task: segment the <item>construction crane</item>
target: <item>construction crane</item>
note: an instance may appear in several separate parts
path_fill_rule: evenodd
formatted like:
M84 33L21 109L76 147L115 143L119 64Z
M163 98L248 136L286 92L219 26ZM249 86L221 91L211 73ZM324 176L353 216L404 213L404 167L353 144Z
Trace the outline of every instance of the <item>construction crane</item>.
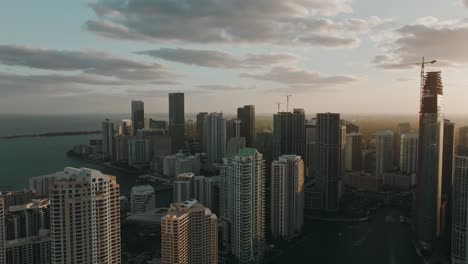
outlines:
M289 111L289 98L293 95L289 94L287 96L286 94L287 102L287 108L286 109L288 113Z
M281 112L280 111L280 106L282 103L278 101L275 103L277 106L277 113Z
M433 64L437 62L436 60L426 61L425 62L425 57L422 57L422 61L421 62L405 64L394 65L393 67L409 66L413 65L417 66L421 66L420 79L420 100L422 100L423 94L424 83L425 67L426 64Z

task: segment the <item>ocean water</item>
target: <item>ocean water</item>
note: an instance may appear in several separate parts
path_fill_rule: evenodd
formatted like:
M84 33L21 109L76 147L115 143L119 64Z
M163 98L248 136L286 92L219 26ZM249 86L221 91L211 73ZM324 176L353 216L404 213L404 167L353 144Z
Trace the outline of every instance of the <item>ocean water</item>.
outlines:
M48 137L14 138L16 139L0 139L0 191L19 190L28 187L30 178L36 176L44 175L63 170L63 168L68 166L75 167L86 167L99 170L104 173L116 176L123 195L128 196L130 190L137 182L137 175L127 174L120 171L97 164L88 162L68 156L65 153L74 145L88 143L90 139L96 138L100 138L100 135L80 135L76 136ZM101 125L101 121L109 116L101 115L77 115L55 116L12 116L0 115L0 136L20 135L52 132L73 131L99 130ZM115 114L110 116L110 118L117 121L124 118L128 118L128 116ZM162 203L167 204L166 199Z

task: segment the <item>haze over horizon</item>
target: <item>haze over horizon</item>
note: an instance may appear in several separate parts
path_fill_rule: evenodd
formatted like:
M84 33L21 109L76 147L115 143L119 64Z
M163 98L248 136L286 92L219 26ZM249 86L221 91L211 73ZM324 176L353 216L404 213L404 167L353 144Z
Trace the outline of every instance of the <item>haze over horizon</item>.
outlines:
M186 93L186 113L223 111L231 114L240 105L255 104L257 113L273 113L276 109L275 101L282 101L281 109L285 111L285 95L292 94L290 108L304 108L308 115L317 112L337 112L350 115L365 113L392 115L417 115L419 108L419 68L409 65L420 61L422 56L439 61L435 65L428 67L428 71L441 71L444 88L445 113L450 117L464 112L467 81L468 51L465 46L468 41L468 1L453 0L445 1L412 1L330 0L326 2L313 0L252 0L199 0L195 6L191 1L157 0L153 1L133 0L60 1L56 0L46 4L32 1L26 9L21 1L6 2L0 10L0 28L4 34L0 35L0 113L62 114L79 113L121 113L130 108L130 100L144 100L146 112L166 113L168 108L167 93L178 91Z

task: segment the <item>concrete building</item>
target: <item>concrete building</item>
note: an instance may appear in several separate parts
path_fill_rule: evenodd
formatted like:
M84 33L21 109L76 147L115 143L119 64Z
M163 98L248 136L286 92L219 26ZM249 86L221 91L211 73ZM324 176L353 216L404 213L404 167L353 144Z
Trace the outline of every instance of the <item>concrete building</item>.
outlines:
M117 135L123 135L132 136L133 134L133 129L132 120L127 119L123 119L118 127L117 133L119 134Z
M283 153L286 154L291 154L300 156L304 158L305 152L306 143L305 126L305 113L304 109L295 108L292 113L291 126L291 153Z
M47 175L39 176L38 176L30 178L29 183L29 188L32 192L35 198L45 198L50 197L50 191L56 177L61 175L62 172L57 172L55 173ZM28 200L26 203L29 202Z
M51 256L51 239L49 230L41 229L37 236L23 238L12 240L6 242L6 263L11 264L48 264L52 263Z
M120 218L119 187L114 176L105 175L98 171L85 168L80 169L67 167L61 176L56 179L51 194L51 244L52 264L75 263L113 263L117 264L121 263L120 240Z
M467 150L468 148L468 126L464 126L459 128L458 147L459 145L460 150Z
M5 231L5 209L3 199L0 195L0 263L6 263L6 259L5 252L6 254L5 247L6 236Z
M150 148L149 141L148 139L136 138L132 138L128 140L128 164L133 166L137 166L147 164L151 161L151 152Z
M130 138L131 137L124 134L120 134L120 135L115 136L114 140L115 144L115 156L114 160L119 161L128 161L128 142Z
M415 173L409 174L393 172L388 172L383 174L383 184L395 189L406 190L410 189L411 187L415 186L416 182L416 175Z
M173 152L177 152L179 149L183 148L185 139L185 100L184 93L169 93L169 131L171 138L172 142L172 146L171 148Z
M440 209L442 204L441 202L443 151L443 130L444 125L443 108L443 89L440 72L428 72L425 77L424 86L422 92L419 133L418 174L416 193L416 221L418 240L429 243L433 243L439 236L441 231L441 218Z
M253 105L246 105L237 109L237 119L241 121L240 126L240 134L236 134L239 136L237 137L241 137L245 138L246 143L246 147L253 148L256 146L256 127L255 110L255 106Z
M278 159L282 155L288 155L292 154L302 156L304 156L305 152L306 142L305 117L305 113L303 109L294 109L292 113L290 112L279 112L274 115L273 124L273 159Z
M204 137L204 151L208 156L208 160L212 163L220 163L225 156L226 152L226 121L223 117L223 113L211 113L206 116L203 129Z
M314 118L305 124L305 131L306 142L304 162L305 164L305 177L309 178L313 178L315 175L315 169L314 164L316 157L316 145L317 147L316 140L316 119Z
M102 136L103 148L102 150L105 157L109 159L113 159L114 157L114 123L109 119L105 119L102 123L102 128L101 132Z
M182 202L193 198L193 183L195 175L192 173L184 173L177 176L175 181L173 183L173 202L177 203L181 203Z
M408 175L415 174L417 173L418 157L418 134L404 134L401 136L400 159L400 165L399 165L401 173Z
M391 171L394 167L394 157L393 159L394 143L393 145L394 136L393 132L387 130L385 131L381 131L376 134L376 169L375 176L382 177L385 172Z
M164 157L163 164L163 175L170 177L175 177L182 173L193 173L196 175L200 174L201 165L200 156L198 155L191 155L187 156L181 153L177 153L177 154Z
M8 211L11 206L20 205L22 205L28 203L34 198L34 194L32 190L26 189L24 189L20 191L15 191L3 192L0 194L3 198L4 207L6 212Z
M185 263L190 264L218 264L218 217L196 200L188 200L181 203L173 203L167 213L161 218L161 241L162 263L165 264Z
M9 212L5 216L5 220L6 240L11 241L25 238L38 236L41 230L50 229L50 203L49 199L39 199L23 205L11 206Z
M204 121L208 113L206 112L201 112L197 114L196 119L196 132L197 140L201 143L199 144L203 145L203 137L204 139L203 132Z
M373 174L360 171L355 172L348 172L344 174L343 181L343 185L350 187L358 191L378 192L381 188L383 184L383 177L378 177Z
M300 156L292 155L285 155L280 157L278 161L273 161L272 165L271 174L271 228L273 236L277 238L281 238L290 239L300 234L302 230L304 219L304 162Z
M263 259L265 236L265 181L263 156L255 149L249 148L245 148L237 155L232 158L225 158L221 176L221 215L224 221L223 225L224 229L223 234L225 235L224 239L228 252L232 253L238 263L261 263Z
M406 122L407 123L402 123L398 124L397 129L397 133L401 135L408 134L410 134L412 130L411 125L410 123Z
M153 187L149 185L139 185L141 186L136 186L132 187L131 192L131 212L134 213L143 213L152 210L157 207L156 206L156 197L155 192Z
M131 103L131 107L132 127L132 135L136 136L137 135L137 131L144 128L144 102L142 101L132 101Z
M468 245L467 241L468 237L467 230L468 220L468 156L456 156L455 159L454 182L453 189L453 200L452 223L452 239L451 243L452 245L451 250L452 264L464 264L468 263L467 247Z
M340 118L340 114L334 113L317 113L316 133L317 143L316 152L316 165L317 191L321 193L321 210L329 212L337 212L339 208L339 201L341 194L341 179L343 175L342 164L342 129Z
M363 165L362 158L362 135L358 133L353 133L349 134L346 134L345 155L345 170L348 171L358 171L362 170L362 163Z
M445 215L444 223L442 233L444 236L446 243L451 243L452 218L453 204L453 174L455 151L455 124L449 120L445 119L444 123L443 146L442 178L442 207L445 208L445 213L442 215Z

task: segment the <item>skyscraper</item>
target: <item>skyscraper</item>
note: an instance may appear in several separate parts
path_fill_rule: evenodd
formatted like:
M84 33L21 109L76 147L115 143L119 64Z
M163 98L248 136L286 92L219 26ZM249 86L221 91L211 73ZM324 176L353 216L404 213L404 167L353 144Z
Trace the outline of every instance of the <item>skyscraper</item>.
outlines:
M464 126L459 128L459 132L458 145L461 150L464 151L468 149L468 126Z
M3 199L0 195L0 263L6 263L5 248L6 235L5 234L5 209Z
M192 173L182 173L184 174L177 175L176 179L173 183L173 201L177 203L181 203L182 202L193 198L193 184L195 175Z
M348 171L358 171L362 170L362 135L358 133L349 133L351 134L346 134L345 153L345 170Z
M397 129L397 133L401 135L407 134L411 133L411 124L406 122L407 123L402 123L398 124Z
M285 155L280 157L278 161L273 161L271 172L271 229L274 237L289 239L300 234L303 226L304 210L304 162L300 156L292 155Z
M418 240L430 243L434 242L439 235L441 230L440 221L441 196L442 182L442 167L443 159L442 155L443 147L443 127L444 123L443 112L443 104L442 100L443 94L443 89L440 72L428 72L425 77L424 83L421 93L422 97L420 114L419 137L419 152L418 157L419 161L417 178L416 201L416 217Z
M148 163L151 159L151 153L150 149L149 140L148 139L138 138L132 138L128 140L128 161L129 165L135 166L144 165Z
M446 119L445 119L444 123L443 142L443 150L442 173L442 208L446 210L441 215L445 216L443 228L441 232L447 244L451 244L452 217L453 205L453 172L454 164L455 144L454 140L455 136L455 124Z
M120 214L119 187L114 176L105 175L98 171L85 168L80 169L67 167L61 176L56 179L51 194L51 228L52 250L52 264L75 263L120 263Z
M203 146L203 126L205 118L208 114L207 112L201 112L197 114L196 119L196 131L197 139Z
M265 197L264 166L263 156L255 149L249 148L245 148L236 157L224 159L224 165L221 175L222 186L221 193L221 215L224 221L225 227L224 233L226 236L224 239L229 252L233 254L239 263L260 263L263 259L263 255L265 236L265 211L264 207Z
M273 159L278 159L280 155L292 154L292 125L291 127L292 119L292 113L288 112L279 112L274 114L273 123Z
M211 163L216 163L221 162L222 158L225 157L226 151L226 121L223 117L223 113L211 113L206 116L203 129L204 133L204 140L203 140L206 153L207 153L208 159Z
M133 135L137 135L138 130L144 128L144 102L142 101L132 101L131 105L132 119L132 133Z
M183 147L185 139L185 112L184 93L169 93L169 131L172 141L172 151L176 152Z
M316 130L317 135L316 160L316 165L317 191L320 192L321 202L321 209L330 212L336 212L339 208L339 200L341 193L342 161L341 140L342 142L340 114L335 113L317 113Z
M169 211L161 218L161 243L162 263L167 264L179 263L196 264L218 264L218 234L217 216L201 204L196 200L189 200L181 203L175 203L171 204Z
M294 109L293 108L291 128L292 137L291 144L292 144L291 149L291 153L284 153L287 154L291 154L298 155L302 157L305 155L306 140L305 137L305 113L304 109L296 109L298 108Z
M400 169L401 173L408 175L414 174L417 172L418 158L418 134L404 134L401 136L400 159Z
M131 192L131 209L132 213L142 213L150 211L156 208L155 203L156 203L155 198L155 192L153 187L149 185L138 185L140 186L136 186L132 187Z
M124 134L120 134L120 135L115 136L114 140L115 144L115 151L114 149L115 155L114 160L119 161L127 161L128 159L128 143L130 136L128 136Z
M387 172L393 169L394 160L393 159L394 143L393 145L394 136L393 132L388 130L384 131L381 131L376 134L376 176L382 177L383 173Z
M114 126L113 122L109 119L105 119L102 123L102 132L101 130L103 145L103 153L107 159L108 158L113 159L114 157Z
M306 146L304 162L305 164L305 176L311 178L315 176L315 165L316 145L316 119L314 118L305 124L306 136Z
M254 148L256 145L256 127L255 110L255 106L253 105L246 105L237 109L237 119L241 120L240 127L240 133L239 137L244 137L246 140L246 146L250 148Z
M468 216L468 156L462 155L463 156L457 155L455 158L454 185L453 183L453 200L452 223L452 243L451 248L452 264L466 264L468 259L467 250L468 243L467 242L468 236L467 232Z

